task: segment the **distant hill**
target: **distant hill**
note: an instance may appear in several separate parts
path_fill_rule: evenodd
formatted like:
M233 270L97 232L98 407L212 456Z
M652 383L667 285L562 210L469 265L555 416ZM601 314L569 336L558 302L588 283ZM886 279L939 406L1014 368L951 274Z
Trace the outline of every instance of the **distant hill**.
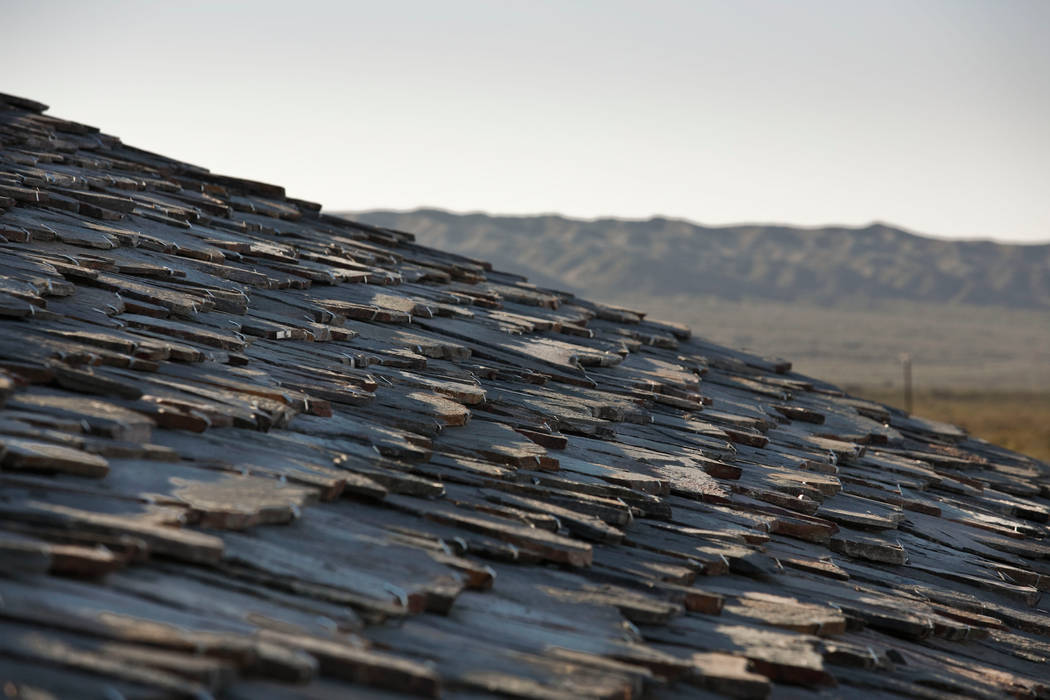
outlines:
M728 300L764 300L830 307L874 306L886 302L943 303L1050 310L1050 244L1008 245L985 241L947 241L920 236L889 226L800 228L772 225L709 227L667 218L578 220L554 215L528 216L493 216L422 209L408 212L374 211L353 214L354 218L377 225L415 232L427 244L491 261L499 267L523 273L534 282L602 298L622 298L626 289L635 298L707 297Z
M887 388L900 385L900 354L910 354L918 387L974 391L1050 391L1050 244L1024 246L937 240L879 224L857 229L838 227L805 229L782 226L708 227L662 218L639 221L612 219L585 221L550 215L519 217L460 214L424 209L410 212L373 211L351 215L357 220L416 233L421 243L493 262L497 267L526 275L532 282L647 311L653 317L683 321L709 340L790 358L801 371L844 385Z

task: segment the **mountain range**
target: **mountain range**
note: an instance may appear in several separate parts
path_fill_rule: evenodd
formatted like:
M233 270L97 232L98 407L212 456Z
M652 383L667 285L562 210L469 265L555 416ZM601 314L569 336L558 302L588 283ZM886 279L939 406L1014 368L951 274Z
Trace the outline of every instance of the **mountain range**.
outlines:
M533 282L602 297L622 296L626 289L638 298L709 297L727 300L766 300L822 306L867 306L900 301L1050 309L1050 243L1030 245L934 239L878 222L861 228L834 226L803 228L778 225L705 226L682 220L658 217L642 220L607 218L584 220L555 215L499 216L477 213L461 214L435 209L419 209L411 211L378 210L354 213L355 218L376 225L414 232L429 244L492 261L495 265L527 275Z

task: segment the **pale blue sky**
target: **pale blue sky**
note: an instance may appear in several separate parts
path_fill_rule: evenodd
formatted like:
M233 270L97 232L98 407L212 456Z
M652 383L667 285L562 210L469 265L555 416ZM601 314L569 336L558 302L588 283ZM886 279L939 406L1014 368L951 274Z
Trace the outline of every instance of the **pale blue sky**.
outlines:
M45 101L56 115L93 123L133 144L225 172L284 184L291 195L321 201L328 210L430 206L504 213L559 212L575 216L682 217L706 223L779 222L806 225L887 221L930 235L1050 241L1050 0L845 0L638 2L381 1L357 2L65 2L0 0L0 90Z

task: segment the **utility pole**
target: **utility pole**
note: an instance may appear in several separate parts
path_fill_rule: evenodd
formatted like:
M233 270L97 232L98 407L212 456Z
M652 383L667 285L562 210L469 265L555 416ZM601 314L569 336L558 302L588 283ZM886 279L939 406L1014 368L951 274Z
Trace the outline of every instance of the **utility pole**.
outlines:
M903 353L900 357L902 366L905 409L910 415L913 411L912 370L912 361L909 353Z

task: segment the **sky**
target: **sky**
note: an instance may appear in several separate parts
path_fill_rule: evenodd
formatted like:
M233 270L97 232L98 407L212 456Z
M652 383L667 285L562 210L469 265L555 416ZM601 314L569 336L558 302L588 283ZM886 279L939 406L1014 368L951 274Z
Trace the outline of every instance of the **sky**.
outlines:
M131 144L229 174L283 184L290 195L320 202L330 211L427 206L507 214L555 212L572 216L675 217L713 225L746 222L810 225L889 222L929 236L1032 242L1050 240L1050 2L1042 0L740 0L638 1L386 0L209 2L0 0L0 90L46 102L56 116L93 124Z

